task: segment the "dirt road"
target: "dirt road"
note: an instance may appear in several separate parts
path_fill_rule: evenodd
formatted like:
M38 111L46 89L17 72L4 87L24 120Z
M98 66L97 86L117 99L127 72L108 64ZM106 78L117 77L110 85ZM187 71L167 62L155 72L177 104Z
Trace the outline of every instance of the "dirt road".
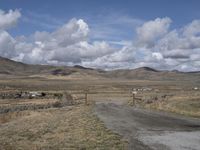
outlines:
M200 150L200 120L198 119L187 118L182 116L161 112L152 111L148 110L144 110L128 106L121 103L113 102L106 103L102 102L96 102L94 111L97 116L103 121L108 128L121 135L126 139L128 139L129 143L129 149L132 150L192 150Z

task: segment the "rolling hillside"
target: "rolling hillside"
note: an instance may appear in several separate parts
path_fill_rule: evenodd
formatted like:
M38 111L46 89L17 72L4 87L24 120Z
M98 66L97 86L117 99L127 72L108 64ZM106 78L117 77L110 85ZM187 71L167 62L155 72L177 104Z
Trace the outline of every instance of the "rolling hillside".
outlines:
M162 71L147 67L143 67L135 69L126 69L107 71L96 69L87 68L80 66L69 67L65 66L60 66L38 65L32 65L14 61L6 58L0 57L0 74L7 75L23 76L38 75L42 75L63 76L69 76L72 78L78 75L80 79L82 76L83 78L87 76L88 78L93 77L95 77L100 78L98 77L113 79L125 79L150 80L189 80L200 81L200 72L190 72L168 71Z

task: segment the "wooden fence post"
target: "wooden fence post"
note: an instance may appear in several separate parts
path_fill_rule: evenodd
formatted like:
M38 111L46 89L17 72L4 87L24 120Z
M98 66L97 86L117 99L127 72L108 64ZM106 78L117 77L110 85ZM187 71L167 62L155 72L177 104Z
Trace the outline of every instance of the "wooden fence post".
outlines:
M135 106L135 94L134 93L132 94L133 98L133 106Z
M87 102L87 92L85 92L85 105L89 104Z
M85 92L85 105L88 105L88 91L90 90L86 89Z
M132 91L132 96L133 100L132 98L133 102L133 106L136 106L136 97L135 97L137 93L137 91Z

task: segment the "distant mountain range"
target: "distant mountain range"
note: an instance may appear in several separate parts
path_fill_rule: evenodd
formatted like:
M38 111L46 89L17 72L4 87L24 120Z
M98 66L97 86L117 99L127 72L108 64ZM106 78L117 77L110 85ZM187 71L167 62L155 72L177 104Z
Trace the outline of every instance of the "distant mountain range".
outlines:
M97 69L88 68L81 66L75 65L77 66L72 67L66 66L61 66L39 65L32 65L14 61L6 58L0 57L0 73L1 75L22 76L41 75L64 76L71 76L73 79L73 75L77 75L78 74L80 78L85 76L99 78L110 78L115 79L119 78L126 79L147 80L197 80L195 79L200 80L200 72L181 72L176 70L170 71L164 71L158 70L148 67L143 67L135 69L123 69L108 71Z

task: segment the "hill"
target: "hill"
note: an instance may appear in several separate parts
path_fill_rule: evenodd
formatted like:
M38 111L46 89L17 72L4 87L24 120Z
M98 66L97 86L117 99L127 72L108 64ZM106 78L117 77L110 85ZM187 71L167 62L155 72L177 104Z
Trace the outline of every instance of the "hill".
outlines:
M93 79L98 78L119 79L125 79L132 80L130 79L145 80L192 80L196 81L196 80L200 81L200 72L181 72L176 70L170 71L162 71L158 70L148 67L143 67L135 69L123 69L107 71L96 69L88 68L80 66L77 65L73 67L63 66L58 66L40 65L36 65L26 64L19 62L14 61L6 58L0 57L0 74L6 75L25 76L40 75L47 76L51 75L52 76L60 76L74 78L84 78Z
M89 76L98 76L98 70L90 69L92 68L87 68L80 66L69 67L67 66L58 66L42 65L38 65L26 64L8 59L6 58L0 57L0 73L1 75L22 76L63 76L70 76L70 78L73 78L74 76L79 78Z

